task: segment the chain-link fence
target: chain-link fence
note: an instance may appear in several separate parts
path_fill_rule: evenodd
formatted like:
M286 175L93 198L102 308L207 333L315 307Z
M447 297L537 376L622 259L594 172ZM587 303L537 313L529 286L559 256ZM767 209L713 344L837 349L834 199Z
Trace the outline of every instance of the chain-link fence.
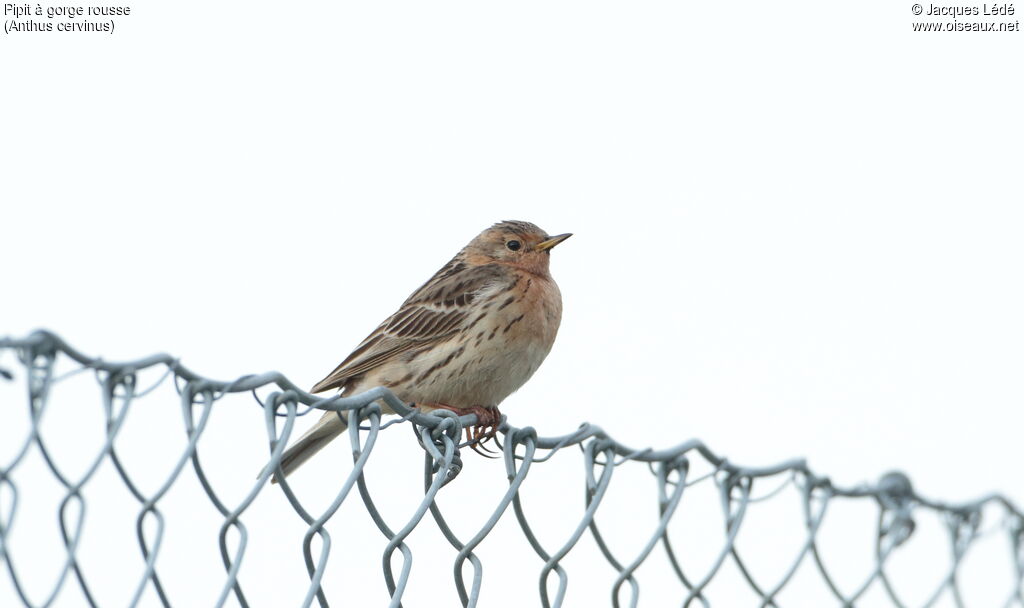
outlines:
M471 537L458 537L435 499L461 473L461 431L476 419L443 411L424 415L400 402L385 388L346 398L320 398L301 390L281 374L270 373L221 382L202 377L169 356L159 355L123 363L112 363L82 355L52 333L37 332L24 339L0 339L0 382L28 394L28 432L10 460L0 463L0 553L10 581L11 597L0 596L0 605L52 605L63 587L76 584L88 606L101 605L81 564L79 544L86 522L84 489L105 461L113 464L121 481L137 502L136 535L144 570L140 580L132 580L131 606L140 605L148 588L163 606L179 605L166 589L157 566L165 520L159 505L189 465L222 520L218 543L225 576L216 605L260 605L256 595L243 588L239 576L249 533L242 518L260 493L281 491L307 527L302 547L309 581L301 606L330 605L322 584L333 544L325 525L346 501L360 501L387 542L382 561L383 579L393 606L417 603L406 594L413 556L406 540L418 526L435 526L455 550L453 583L463 606L478 606L483 578L478 549L499 522L511 517L536 555L535 562L517 567L538 569L537 603L545 607L565 605L569 578L563 562L588 534L615 574L609 601L613 606L637 606L641 589L635 572L657 552L681 589L678 598L659 598L658 605L710 606L715 600L709 586L729 562L761 606L784 606L781 598L799 568L812 569L834 606L856 606L871 594L894 606L913 605L898 591L888 566L914 532L919 515L938 515L948 532L949 564L923 605L965 605L959 571L969 549L986 533L983 524L1009 541L1007 588L998 592L1002 605L1024 607L1024 514L1001 494L963 504L944 504L917 495L906 476L893 472L874 484L843 489L811 471L801 459L761 468L738 467L694 440L666 450L634 449L619 444L598 427L584 423L575 433L559 437L541 437L532 429L502 425L498 442L509 484L484 525ZM268 483L291 436L297 417L317 409L333 410L348 418L353 465L327 509L317 516L305 508L286 480L277 487ZM198 445L214 406L225 396L249 392L264 417L270 455L268 464L242 500L232 508L219 496L200 461ZM19 545L11 541L19 494L32 494L34 480L15 485L15 477L31 451L36 449L62 490L58 516L63 549L61 572L54 587L42 601L31 601L18 566ZM154 491L145 493L124 465L116 443L126 416L138 398L170 383L179 397L189 439L170 476ZM93 374L101 387L106 439L79 478L71 478L55 463L40 424L53 387L80 373ZM583 514L560 547L543 544L523 505L521 487L532 469L572 446L580 448L585 466ZM414 429L424 456L422 500L404 521L387 521L366 484L366 469L381 431L397 424ZM783 489L794 490L802 507L799 549L791 563L788 555L783 575L770 583L754 575L736 541L751 503L774 498ZM639 551L628 555L615 552L596 522L616 470L626 465L646 467L658 485L657 513L657 525ZM872 568L854 588L838 583L819 547L819 534L828 506L843 499L871 501L876 510ZM673 540L673 526L690 487L713 484L725 526L723 546L715 549L711 566L699 572L684 568L681 548ZM783 483L760 497L753 492L756 481L780 477ZM379 402L384 401L401 416L382 423ZM138 376L147 369L161 372L156 381L141 387ZM22 403L21 397L0 403L5 414ZM69 360L72 371L56 373L57 359ZM146 533L147 520L155 520L155 533ZM709 472L695 474L698 462Z

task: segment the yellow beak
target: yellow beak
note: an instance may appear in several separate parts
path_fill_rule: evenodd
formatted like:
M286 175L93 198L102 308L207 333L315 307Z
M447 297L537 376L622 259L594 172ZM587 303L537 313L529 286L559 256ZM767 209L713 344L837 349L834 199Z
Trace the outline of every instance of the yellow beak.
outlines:
M572 233L566 233L550 237L538 244L533 248L537 251L544 251L552 248L572 236Z

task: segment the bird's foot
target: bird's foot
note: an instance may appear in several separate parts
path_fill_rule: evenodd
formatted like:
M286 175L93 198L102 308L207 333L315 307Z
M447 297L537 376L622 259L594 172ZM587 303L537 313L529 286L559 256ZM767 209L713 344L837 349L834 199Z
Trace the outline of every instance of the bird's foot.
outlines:
M490 455L498 453L484 445L496 436L499 427L502 419L502 415L497 407L474 406L461 408L439 403L423 404L434 409L445 409L453 412L460 416L475 414L477 418L477 424L466 428L466 436L468 444L475 452L489 458L496 458Z
M490 408L479 406L468 408L469 412L477 415L477 424L466 429L466 435L472 449L480 455L490 458L496 458L497 452L484 445L495 437L502 419L502 415L496 406Z

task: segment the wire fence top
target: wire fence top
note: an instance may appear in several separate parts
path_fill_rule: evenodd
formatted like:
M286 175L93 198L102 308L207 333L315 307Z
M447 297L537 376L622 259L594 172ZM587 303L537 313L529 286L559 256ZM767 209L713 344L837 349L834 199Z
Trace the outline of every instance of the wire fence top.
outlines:
M1009 579L998 583L1001 605L1024 607L1024 513L1001 493L958 504L934 500L917 493L906 475L893 471L875 483L840 488L798 458L769 466L741 466L731 462L695 439L664 449L625 447L596 425L584 424L571 434L542 437L531 427L500 426L498 441L508 488L487 510L491 516L469 537L455 533L437 499L463 470L461 432L477 418L444 411L423 414L381 387L350 397L322 397L305 392L279 372L248 375L229 381L212 380L192 371L171 355L160 354L122 363L84 356L51 331L38 331L24 338L0 338L0 385L16 386L30 408L25 435L9 460L0 462L0 558L5 562L12 598L0 586L0 605L52 606L74 586L87 606L104 606L79 546L87 520L85 491L102 465L111 463L138 506L135 524L144 574L132 584L129 606L144 605L147 597L163 606L178 605L162 574L174 564L158 563L165 527L161 503L189 466L222 519L218 541L224 579L214 605L262 605L259 594L245 591L241 575L249 532L243 520L260 494L280 491L306 527L301 550L309 583L297 605L347 603L331 597L325 575L333 543L327 524L346 501L359 501L386 542L380 566L390 605L431 605L407 593L414 559L408 536L431 520L453 553L453 585L462 606L480 606L484 569L479 549L502 520L513 520L535 557L527 567L537 570L535 602L544 607L569 605L567 555L582 551L584 536L614 573L608 596L609 605L638 606L641 590L637 570L659 559L678 587L678 595L650 605L732 605L718 600L727 567L760 606L802 605L789 598L799 572L814 571L821 595L834 605L851 606L881 598L893 606L910 605L890 575L892 558L914 534L920 513L940 516L948 532L949 565L922 605L966 605L960 569L970 548L991 529L1006 536L1010 550ZM201 463L199 445L214 405L226 395L251 393L263 416L269 454L264 468L240 502L232 507L220 495ZM307 508L286 479L277 488L269 482L293 433L297 418L314 410L332 410L348 418L352 464L328 507L318 514ZM174 386L184 419L187 443L170 475L153 491L143 491L119 456L117 441L132 403L168 385ZM63 490L58 509L64 562L56 584L41 598L27 589L14 534L19 495L31 495L35 482L18 476L33 451L41 455L49 472ZM41 423L53 388L73 375L92 371L101 387L106 438L98 453L82 456L91 460L83 475L72 479L53 459ZM561 545L542 541L536 530L542 511L524 507L522 488L532 466L547 462L571 446L582 454L584 467L582 514ZM382 430L399 425L413 428L423 455L423 482L419 504L400 521L386 519L367 482L367 470ZM736 540L752 504L771 500L782 491L794 492L800 503L802 526L798 553L775 581L756 575ZM876 509L873 568L854 586L840 584L820 551L820 532L829 505L841 499L871 499ZM616 469L625 465L646 467L657 485L655 530L637 530L643 548L629 556L613 548L597 522ZM710 483L716 491L725 540L709 567L699 572L684 564L686 549L673 541L687 489ZM770 493L754 495L755 480L781 478ZM149 369L163 370L156 382L141 387L138 374ZM397 412L399 416L382 421L380 402ZM65 356L74 369L58 374L56 361ZM494 569L489 582L500 587L500 572ZM602 521L607 526L629 525L610 518ZM19 398L2 404L10 409L20 404ZM695 474L698 461L708 472Z

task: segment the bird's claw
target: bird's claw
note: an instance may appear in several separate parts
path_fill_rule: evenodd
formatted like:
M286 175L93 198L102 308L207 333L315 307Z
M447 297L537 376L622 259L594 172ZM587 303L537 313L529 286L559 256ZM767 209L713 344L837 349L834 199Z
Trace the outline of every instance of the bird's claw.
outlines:
M489 448L486 444L497 435L498 424L484 424L466 428L466 433L468 444L475 452L487 458L498 458L499 452Z
M466 428L466 435L468 443L473 451L487 458L498 458L499 452L489 448L486 444L495 437L501 422L502 414L495 408L478 407L468 408L470 412L477 416L477 424Z
M475 425L466 427L466 445L482 456L489 458L497 458L498 451L490 449L486 444L496 436L503 417L496 407L475 406L464 408L460 408L440 403L429 404L436 409L447 409L460 416L473 414L478 418Z

